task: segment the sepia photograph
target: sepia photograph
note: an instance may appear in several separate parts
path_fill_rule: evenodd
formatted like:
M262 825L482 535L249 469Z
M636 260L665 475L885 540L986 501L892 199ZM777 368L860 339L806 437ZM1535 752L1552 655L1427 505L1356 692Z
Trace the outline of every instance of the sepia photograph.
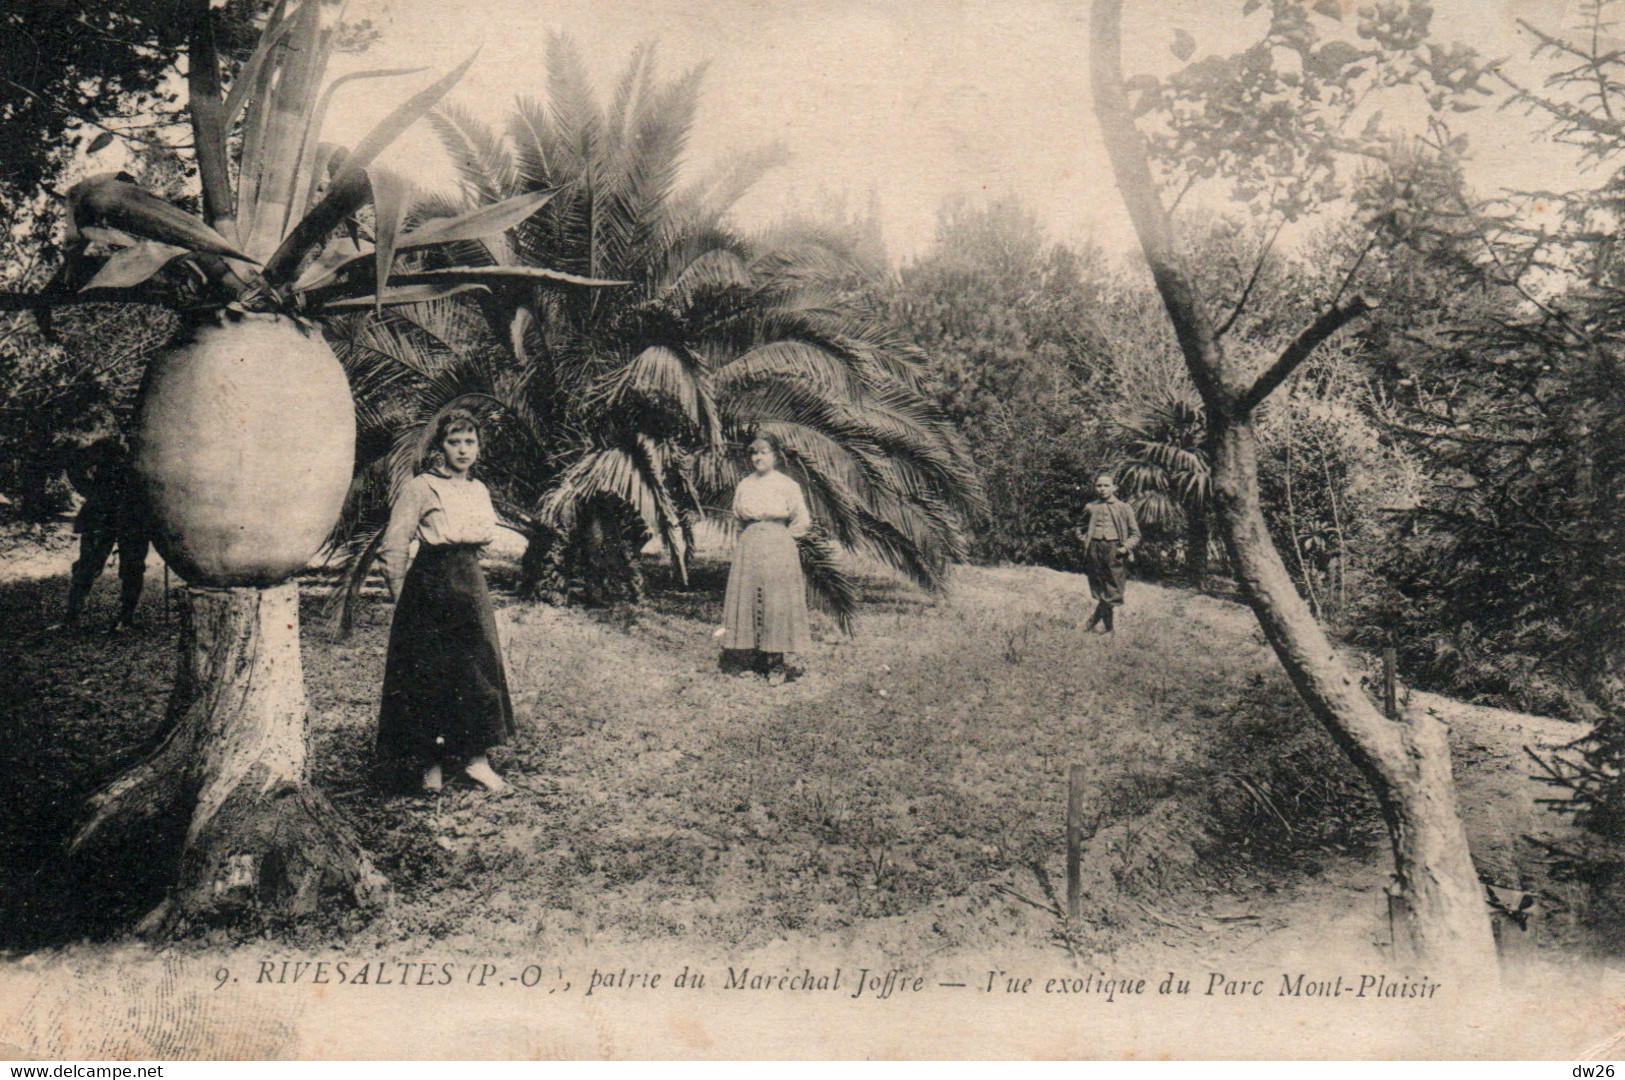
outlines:
M5 0L0 9L0 1059L41 1062L649 1059L1544 1060L1609 1076L1625 1042L1625 0Z

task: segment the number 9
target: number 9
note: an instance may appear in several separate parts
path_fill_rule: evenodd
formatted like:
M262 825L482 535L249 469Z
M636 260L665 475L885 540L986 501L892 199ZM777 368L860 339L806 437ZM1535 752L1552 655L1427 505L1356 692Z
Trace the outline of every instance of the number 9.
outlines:
M218 990L230 980L230 972L227 967L221 966L213 973L216 980L216 985L215 989Z

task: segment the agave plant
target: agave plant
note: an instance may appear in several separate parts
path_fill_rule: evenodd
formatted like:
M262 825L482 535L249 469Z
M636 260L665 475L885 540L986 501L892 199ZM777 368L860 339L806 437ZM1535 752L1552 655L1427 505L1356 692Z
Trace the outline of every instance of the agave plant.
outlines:
M578 55L567 39L549 39L547 101L520 99L501 137L461 109L443 106L432 121L462 180L461 198L428 200L418 211L432 221L555 191L557 195L499 244L470 245L429 256L508 266L543 266L632 283L624 289L568 293L535 290L523 282L474 301L505 354L495 357L465 336L451 343L416 312L389 316L341 349L355 378L409 392L413 406L393 416L374 468L403 470L433 417L452 403L484 408L511 452L490 457L501 512L532 539L533 552L603 528L604 507L628 508L663 543L681 574L701 518L728 526L732 488L742 476L742 447L758 431L777 435L787 450L786 468L805 488L818 529L802 550L814 598L845 620L857 596L831 545L864 552L930 588L941 584L947 565L962 555L961 522L984 509L976 474L953 426L922 388L917 351L868 310L861 298L862 269L834 241L805 232L754 242L727 227L724 216L762 173L783 160L773 149L736 158L692 184L680 185L678 171L701 91L699 69L665 82L655 76L652 49L636 52L606 105L599 105ZM361 550L381 526L382 502L356 535Z
M188 91L204 212L201 219L115 175L94 175L68 193L69 255L45 292L7 301L46 315L54 305L92 299L160 300L182 310L188 327L180 342L154 359L139 403L135 461L152 503L159 550L193 587L169 728L155 753L96 795L67 865L130 846L130 837L164 819L190 823L162 837L178 849L179 881L167 880L155 923L235 909L305 911L334 889L367 902L379 889L363 855L331 820L331 808L307 783L304 691L298 656L296 587L286 581L315 554L338 518L354 465L355 418L347 378L315 321L329 314L417 303L516 279L550 287L593 284L584 277L537 267L406 266L400 252L446 250L499 235L538 211L556 192L542 190L404 230L409 184L375 164L382 150L445 97L474 56L414 94L349 150L320 140L325 117L337 93L354 80L405 76L417 68L366 71L326 81L336 30L319 0L279 0L251 56L224 90L209 0L186 0L190 23Z

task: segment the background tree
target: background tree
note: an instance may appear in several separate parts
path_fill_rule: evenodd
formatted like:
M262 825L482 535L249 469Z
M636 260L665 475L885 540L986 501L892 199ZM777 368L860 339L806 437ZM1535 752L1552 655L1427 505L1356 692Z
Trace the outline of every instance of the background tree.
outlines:
M1183 536L1185 572L1197 584L1206 576L1211 541L1211 482L1212 452L1204 407L1187 374L1159 296L1131 271L1119 275L1121 280L1094 318L1116 373L1111 411L1120 484L1147 527L1148 548L1154 552L1158 537ZM1248 221L1205 212L1188 213L1175 224L1204 293L1229 312L1224 328L1247 348L1267 348L1285 309L1301 306L1302 267L1290 267L1275 247L1283 220L1255 225Z
M1597 927L1617 926L1625 868L1621 767L1625 760L1625 602L1620 549L1625 472L1625 398L1621 398L1625 294L1617 238L1621 217L1622 90L1618 2L1599 0L1578 5L1579 26L1565 34L1523 22L1550 74L1539 87L1525 87L1498 71L1515 104L1546 120L1553 144L1576 147L1580 161L1601 171L1601 183L1571 191L1514 192L1477 199L1461 179L1458 144L1444 138L1367 196L1372 203L1420 207L1419 190L1432 210L1389 216L1390 228L1407 247L1392 254L1389 270L1405 329L1373 325L1366 344L1384 373L1389 431L1415 448L1430 472L1426 495L1405 519L1385 569L1391 588L1365 632L1390 635L1417 676L1451 692L1597 722L1572 755L1545 762L1549 777L1595 841L1562 856L1569 869L1592 884Z
M6 208L8 227L18 224L18 213L44 189L56 188L76 152L121 141L128 148L157 145L168 148L185 140L186 115L171 80L186 42L187 26L174 0L130 0L112 3L24 3L0 16L0 126L7 149L0 167L0 203ZM232 58L253 45L253 26L242 17L261 5L237 2L221 21L222 51ZM36 245L49 237L33 236Z
M120 169L137 185L194 214L201 206L189 115L181 92L186 76L184 57L190 24L183 0L29 0L0 13L0 201L0 291L41 290L63 266L65 254L58 241L65 192L75 173ZM0 312L0 485L24 520L42 521L60 512L68 493L63 478L67 458L86 440L127 428L132 419L133 391L146 358L178 324L159 308L92 304L62 313L60 340L28 314ZM231 79L251 54L271 0L233 0L215 8L213 24L216 57L223 78ZM369 22L340 23L332 43L337 51L363 51L378 35Z
M1154 110L1164 126L1148 141L1177 188L1188 189L1204 178L1224 174L1240 196L1288 217L1300 215L1335 189L1344 131L1372 80L1411 83L1444 101L1476 86L1482 74L1469 54L1439 50L1429 58L1418 52L1426 39L1430 12L1423 6L1382 5L1360 18L1360 46L1339 38L1323 41L1311 13L1287 0L1270 5L1268 27L1259 43L1233 56L1203 58L1163 83L1147 75L1130 84L1121 74L1120 0L1094 0L1091 25L1092 88L1114 173L1207 415L1213 456L1213 486L1220 527L1242 590L1283 665L1306 702L1371 783L1389 826L1406 929L1420 953L1459 972L1493 972L1495 960L1483 898L1456 808L1443 726L1422 716L1395 723L1382 716L1335 653L1287 573L1262 516L1258 471L1257 409L1325 340L1368 308L1363 299L1337 296L1260 371L1250 371L1223 348L1221 331L1198 284L1186 270L1128 93L1136 89L1142 113ZM1187 59L1194 49L1187 39L1175 45ZM1285 56L1297 61L1282 71Z
M69 497L63 474L73 454L98 438L130 430L139 378L153 353L170 342L180 322L171 310L155 304L86 303L60 312L49 335L30 312L0 312L0 490L12 498L14 512L25 521L46 522L62 512ZM45 288L59 264L57 253L40 242L33 229L20 227L0 235L0 289L22 292ZM191 195L177 154L166 149L139 147L129 167L136 184L183 205ZM55 201L40 200L25 216L34 223L55 220Z
M183 0L24 0L0 14L0 137L7 149L0 159L0 206L8 228L27 221L35 246L47 243L54 215L38 193L59 189L79 153L155 151L169 156L188 147L190 117L180 92L190 23ZM231 0L215 8L214 29L217 58L229 79L258 42L260 24L274 0ZM342 51L361 50L379 35L368 21L345 23L333 45ZM185 160L188 175L195 175L195 166Z
M982 208L957 197L940 207L934 247L903 268L884 296L888 315L925 353L938 402L963 433L989 492L989 512L976 532L975 557L1077 570L1082 566L1083 548L1075 534L1079 507L1088 499L1094 472L1108 464L1102 414L1109 387L1109 361L1090 331L1101 296L1101 255L1092 249L1079 253L1045 240L1033 213L1013 198L995 199Z

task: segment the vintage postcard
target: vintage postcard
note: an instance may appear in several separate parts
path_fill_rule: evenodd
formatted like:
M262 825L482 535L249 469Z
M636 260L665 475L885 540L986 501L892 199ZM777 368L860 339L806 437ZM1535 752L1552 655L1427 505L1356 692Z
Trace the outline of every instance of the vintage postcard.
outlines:
M1625 174L1625 4L1603 0L411 0L36 4L0 14L0 271L0 1058L91 1059L1117 1058L1613 1059L1625 1037L1620 746L1625 468L1619 178Z

